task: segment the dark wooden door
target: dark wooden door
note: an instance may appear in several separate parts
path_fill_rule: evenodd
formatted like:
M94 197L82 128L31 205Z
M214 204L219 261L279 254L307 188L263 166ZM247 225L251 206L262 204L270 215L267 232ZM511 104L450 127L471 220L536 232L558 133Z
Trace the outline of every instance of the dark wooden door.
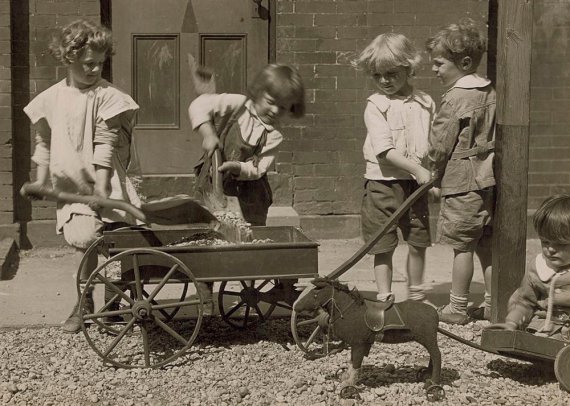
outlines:
M143 175L169 176L188 176L192 174L193 166L201 155L201 140L191 130L187 112L189 104L197 95L191 75L193 65L204 65L215 71L217 92L229 92L244 93L249 80L268 62L269 36L269 20L267 16L268 0L263 0L260 4L251 0L116 0L112 1L111 16L116 52L112 59L112 79L115 84L131 94L140 106L135 128L135 138Z

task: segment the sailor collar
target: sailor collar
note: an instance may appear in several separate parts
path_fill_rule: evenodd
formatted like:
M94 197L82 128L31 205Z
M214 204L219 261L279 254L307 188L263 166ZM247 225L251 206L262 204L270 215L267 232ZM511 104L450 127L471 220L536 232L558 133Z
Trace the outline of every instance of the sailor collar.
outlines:
M267 132L270 132L274 130L274 126L271 125L264 122L259 117L255 108L253 101L249 98L245 103L245 107L249 112L252 116L256 117L260 124L264 127Z
M568 268L557 272L551 268L547 265L546 260L542 254L538 254L535 260L535 265L538 277L541 281L545 283L550 281L557 273L559 274L564 273L568 271Z

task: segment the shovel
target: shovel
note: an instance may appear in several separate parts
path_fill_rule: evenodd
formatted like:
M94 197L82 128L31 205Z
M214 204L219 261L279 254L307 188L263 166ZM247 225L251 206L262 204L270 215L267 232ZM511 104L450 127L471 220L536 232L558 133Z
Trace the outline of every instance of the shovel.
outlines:
M204 177L202 195L204 201L204 205L213 213L224 212L231 212L236 214L239 218L243 219L243 214L237 197L233 196L228 196L224 194L223 187L222 173L217 170L222 165L222 159L220 150L216 149L210 159L206 159L202 168L203 172L199 175Z
M205 158L198 177L198 184L201 184L201 199L206 207L213 213L219 214L219 212L233 212L241 219L243 219L243 214L237 197L225 195L223 191L222 173L218 172L218 169L223 162L220 150L216 149L210 158ZM190 75L195 91L197 95L216 93L216 86L215 75L213 71L205 66L197 64L193 54L187 53L187 60L191 75Z
M65 192L44 186L29 183L25 183L20 190L22 196L42 199L66 203L82 203L94 208L99 207L103 207L112 209L123 210L142 222L147 224L152 223L163 225L174 225L196 223L204 223L208 224L215 229L219 228L219 223L214 215L188 195L179 195L158 200L142 204L140 208L138 208L129 203L122 200L104 198L91 195L83 195Z

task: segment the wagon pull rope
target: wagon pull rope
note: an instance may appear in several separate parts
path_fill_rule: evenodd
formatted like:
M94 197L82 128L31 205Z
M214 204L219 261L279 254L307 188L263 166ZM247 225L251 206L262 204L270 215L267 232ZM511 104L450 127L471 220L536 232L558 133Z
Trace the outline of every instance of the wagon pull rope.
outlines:
M552 317L554 304L555 282L562 275L568 271L563 271L565 272L556 273L552 278L549 289L549 295L547 303L547 310L546 319L543 325L537 333L547 333L551 331L552 325Z
M323 307L328 305L328 304L332 302L331 310L329 316L329 327L333 325L337 320L344 318L344 313L351 307L355 304L355 300L351 300L349 304L345 307L342 309L338 306L337 302L334 298L334 294L335 290L333 287L333 291L331 297L322 305ZM333 317L335 312L335 308L338 312L339 316L335 318Z

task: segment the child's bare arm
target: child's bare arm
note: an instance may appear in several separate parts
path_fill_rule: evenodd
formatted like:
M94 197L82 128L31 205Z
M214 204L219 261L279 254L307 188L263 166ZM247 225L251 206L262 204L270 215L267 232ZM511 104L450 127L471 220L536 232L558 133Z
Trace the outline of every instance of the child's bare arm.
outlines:
M101 197L106 198L111 194L111 185L110 181L112 176L112 168L98 165L95 165L95 169L96 177L95 181L94 194Z
M201 135L202 139L202 147L208 154L208 156L211 156L219 145L219 139L212 123L210 122L203 123L197 128L197 132Z
M246 101L246 96L237 94L202 94L191 103L188 109L189 118L193 128L202 138L202 148L211 156L219 144L219 141L216 129L217 124L216 119L217 117L222 124L224 120L229 119L232 113Z
M430 181L431 177L430 171L404 157L400 152L393 148L379 155L379 160L384 160L388 162L392 165L398 168L402 169L406 171L415 177L419 185L424 184Z
M36 179L35 183L43 185L47 184L49 175L50 148L51 134L51 130L46 120L42 118L34 126L36 133L35 139L36 143L36 147L33 159L36 164L37 164Z

